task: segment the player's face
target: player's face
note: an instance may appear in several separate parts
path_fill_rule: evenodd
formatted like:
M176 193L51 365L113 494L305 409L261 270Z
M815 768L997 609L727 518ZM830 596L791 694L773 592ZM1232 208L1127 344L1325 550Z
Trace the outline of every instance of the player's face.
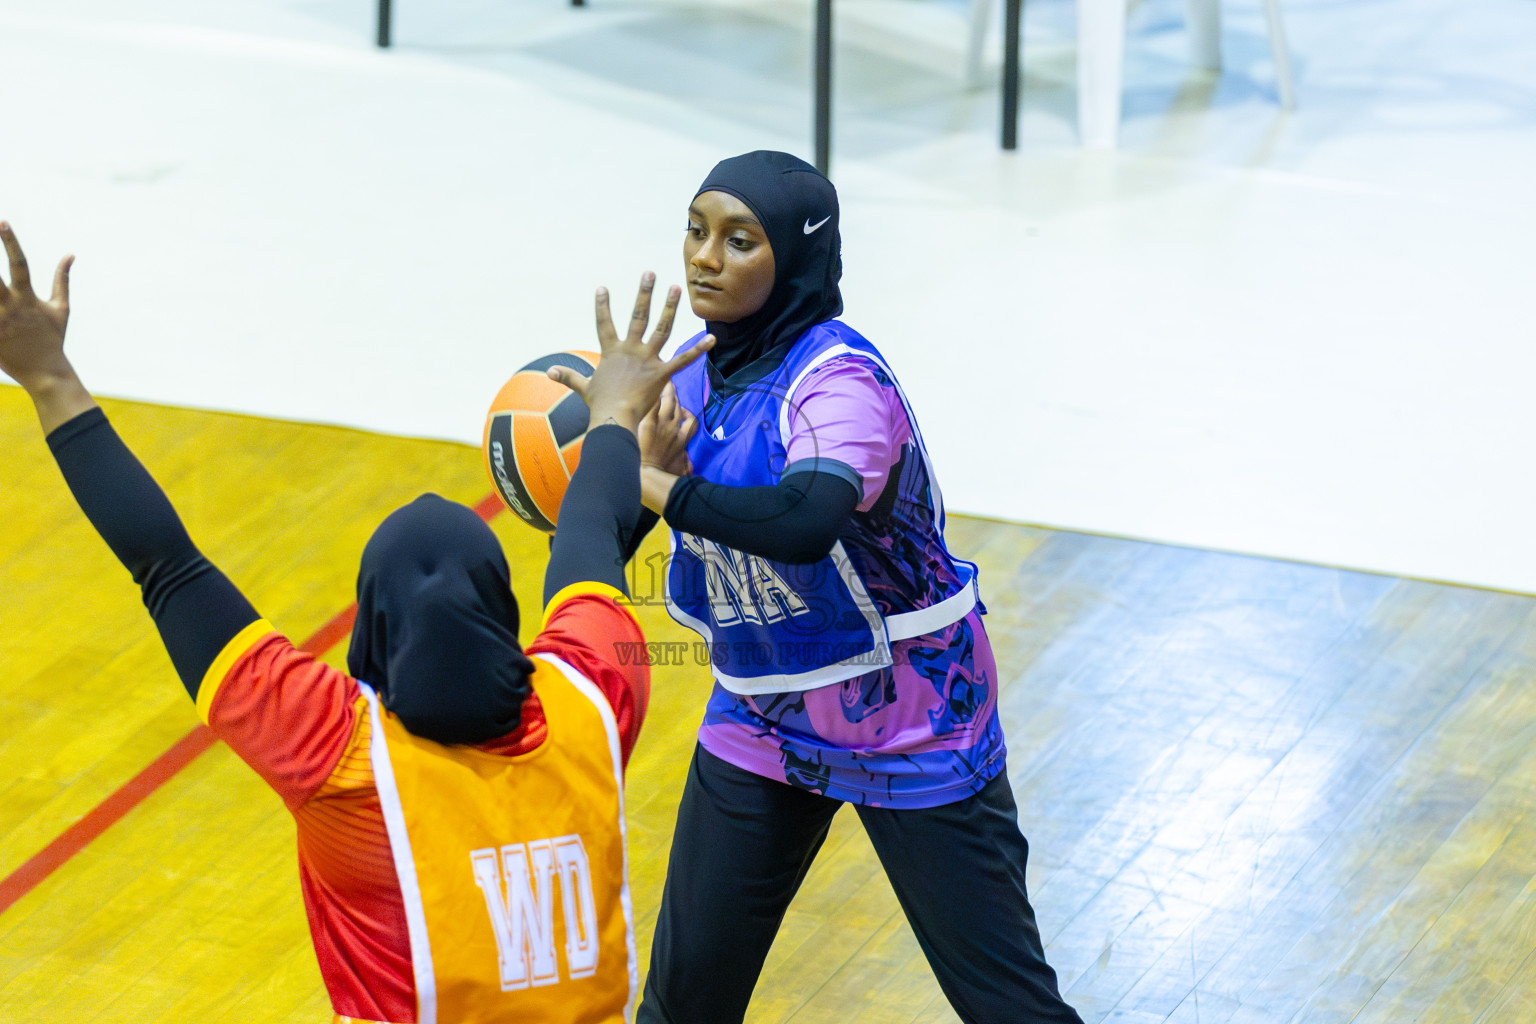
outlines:
M698 195L688 209L688 229L684 241L685 272L692 311L702 319L733 323L763 308L773 288L775 275L774 257L765 231L746 203L727 193L711 191Z

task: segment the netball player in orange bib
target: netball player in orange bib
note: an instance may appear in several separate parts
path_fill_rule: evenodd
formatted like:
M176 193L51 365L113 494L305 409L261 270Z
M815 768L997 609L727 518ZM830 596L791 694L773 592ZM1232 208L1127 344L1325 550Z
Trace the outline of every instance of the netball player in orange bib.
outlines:
M523 649L508 568L495 536L470 509L428 494L389 515L364 550L358 581L358 611L345 674L295 649L193 545L162 491L119 439L63 354L70 260L61 261L48 302L34 295L23 253L9 227L0 223L11 279L0 283L0 367L29 393L57 463L83 511L138 584L178 673L204 721L280 794L297 824L301 884L317 958L338 1022L622 1022L635 998L636 970L625 869L621 772L644 716L650 682L645 666L625 665L614 647L644 640L624 598L621 556L640 509L637 425L670 377L702 349L663 363L657 355L670 329L678 294L670 294L650 340L643 341L653 279L645 278L627 338L618 339L600 291L597 316L603 361L584 388L593 425L563 508L546 575L544 626Z

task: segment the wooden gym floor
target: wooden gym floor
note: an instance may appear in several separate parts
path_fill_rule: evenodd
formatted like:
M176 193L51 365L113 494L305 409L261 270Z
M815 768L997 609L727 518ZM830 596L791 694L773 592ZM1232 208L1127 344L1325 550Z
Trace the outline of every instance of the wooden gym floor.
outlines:
M1032 843L1031 886L1047 947L1069 997L1090 1022L1527 1022L1536 1019L1536 598L954 517L951 547L981 564L1023 826ZM128 580L67 498L20 389L0 385L0 589L0 897L0 990L0 1018L7 1021L314 1022L328 1019L297 891L290 825L277 800L221 745L195 756L95 838L56 865L36 855L101 818L94 810L191 731L196 720ZM473 448L328 428L112 401L108 414L170 493L199 543L296 642L318 633L349 605L361 545L384 513L426 489L475 505L489 491ZM844 814L786 922L749 1016L753 1022L930 1024L952 1020L852 815ZM640 950L648 948L679 787L707 682L695 666L657 668L652 710L628 776L633 885ZM506 546L524 609L535 609L544 560L543 538L503 515L491 521ZM654 639L687 639L654 604L641 612Z

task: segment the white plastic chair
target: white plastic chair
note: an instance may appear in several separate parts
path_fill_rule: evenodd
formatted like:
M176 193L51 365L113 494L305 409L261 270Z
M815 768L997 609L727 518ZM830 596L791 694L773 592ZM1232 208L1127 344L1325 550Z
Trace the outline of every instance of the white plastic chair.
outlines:
M1127 0L1077 0L1077 64L1079 137L1084 146L1112 148L1116 145L1121 109ZM1196 67L1215 70L1221 67L1219 0L1186 0L1191 58ZM1282 109L1293 110L1296 104L1290 60L1278 0L1263 0L1276 74L1278 95ZM995 0L973 0L966 63L966 79L974 86L982 81L982 55Z

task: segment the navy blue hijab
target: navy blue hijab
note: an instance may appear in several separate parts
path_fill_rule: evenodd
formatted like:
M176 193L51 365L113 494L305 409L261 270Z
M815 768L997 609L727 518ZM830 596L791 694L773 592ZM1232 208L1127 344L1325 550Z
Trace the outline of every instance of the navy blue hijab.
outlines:
M478 744L513 732L519 725L533 667L518 643L519 614L502 548L490 529L470 508L427 493L388 516L369 539L361 559L357 587L358 609L348 653L348 673L378 689L383 702L412 734L446 744Z
M716 337L716 345L706 358L722 377L729 378L760 359L765 364L748 376L756 378L782 361L784 350L811 327L837 316L843 310L839 286L842 271L838 197L832 183L811 165L791 154L773 151L755 151L718 162L695 193L714 191L730 194L747 205L766 232L775 262L775 284L762 309L734 323L706 321L707 330Z

